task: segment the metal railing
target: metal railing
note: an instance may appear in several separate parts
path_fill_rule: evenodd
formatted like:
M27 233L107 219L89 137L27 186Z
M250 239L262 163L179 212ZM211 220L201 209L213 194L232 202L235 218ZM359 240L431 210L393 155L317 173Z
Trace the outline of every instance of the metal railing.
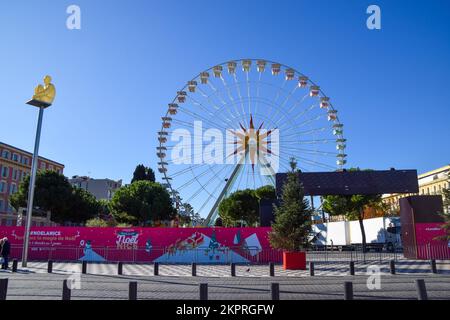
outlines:
M113 247L93 247L89 249L78 247L56 246L52 247L46 246L40 247L31 245L29 255L29 261L51 261L71 262L83 260L93 262L149 263L156 262L167 264L184 264L188 263L209 264L228 264L232 263L257 264L282 263L283 251L271 248L243 247L219 248L199 247L192 249L179 249L175 250L171 247L152 247L151 249L137 248L126 249ZM374 251L363 251L361 246L347 246L345 250L340 251L327 247L313 247L306 250L306 258L308 262L331 263L346 263L353 261L358 263L375 262L383 263L392 260L396 261L405 257L427 260L431 259L442 260L450 260L450 248L445 245L427 245L423 246L398 248L392 250L381 249ZM10 258L21 260L23 250L22 246L12 245Z

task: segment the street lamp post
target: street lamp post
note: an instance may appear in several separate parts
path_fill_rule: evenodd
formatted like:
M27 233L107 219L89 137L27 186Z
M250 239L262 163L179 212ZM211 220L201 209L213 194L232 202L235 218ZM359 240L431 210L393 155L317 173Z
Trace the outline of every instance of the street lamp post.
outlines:
M54 85L51 82L51 77L47 75L44 79L44 86L40 85L35 89L35 94L31 100L26 103L39 108L38 122L35 140L35 144L32 162L31 174L29 184L29 188L27 206L27 211L26 226L23 249L22 260L22 267L27 267L29 246L31 224L32 220L32 216L34 196L35 182L37 170L39 154L39 148L43 117L44 110L49 107L50 107L54 99L56 92Z

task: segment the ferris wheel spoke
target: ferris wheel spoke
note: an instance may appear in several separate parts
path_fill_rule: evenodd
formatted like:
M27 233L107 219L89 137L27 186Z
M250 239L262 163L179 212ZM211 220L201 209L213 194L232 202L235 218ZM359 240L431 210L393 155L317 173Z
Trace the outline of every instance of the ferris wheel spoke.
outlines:
M220 126L218 126L216 122L213 122L207 118L200 115L192 111L188 110L184 108L179 108L180 111L191 116L195 119L198 118L198 119L202 119L205 123L209 123L213 128L217 128ZM221 126L220 127L222 130L226 130L226 128Z
M285 105L290 99L294 94L298 88L298 87L297 83L295 86L287 96L283 102L277 110L275 114L271 117L275 117L278 116L279 112L279 110L283 109Z
M234 99L232 95L231 94L231 90L223 76L221 74L221 78L223 85L226 89L228 94L229 99L231 103L234 107L234 109L237 115L240 116L240 113L235 103L234 104Z
M251 106L250 91L249 76L249 72L246 72L246 78L247 88L248 104L248 114L250 115L252 114L251 110Z
M304 140L282 140L281 138L281 142L285 143L296 144L296 143L301 144L318 144L335 143L336 141L336 139L322 139Z
M323 167L323 168L335 170L335 167L328 165L318 161L313 160L299 156L295 156L295 158L299 160L303 160L306 163L317 166ZM283 153L287 155L291 155L288 153L283 151L280 153Z
M200 185L200 189L195 192L194 193L189 199L188 202L191 201L197 197L201 192L202 189L212 197L214 197L212 193L209 192L206 187L212 182L216 180L219 180L220 182L220 177L219 179L218 174L228 167L224 166L223 167L218 173L214 173L212 177L205 183L203 184L199 182L197 183Z
M307 149L291 147L285 147L286 150L301 151L307 153L314 154L318 154L326 156L331 156L335 157L340 153L336 152L331 152L316 150Z
M239 99L241 102L242 112L242 116L245 117L245 111L244 106L242 102L242 97L241 93L240 86L238 83L237 77L236 73L234 73L233 78L234 78L234 82L235 82L239 98Z
M194 104L198 105L199 106L213 118L215 119L219 118L223 115L221 111L222 111L221 109L217 110L216 111L215 113L211 113L204 105L195 99L189 96L194 102ZM225 117L221 119L225 122L232 124L233 123L232 120L229 119ZM229 108L225 108L234 120L235 116L231 113ZM208 98L210 97L208 96L207 96Z
M330 128L324 127L320 127L322 128L317 128L305 131L302 131L286 135L283 135L284 138L289 137L301 135L307 135L316 133L325 131Z
M258 80L256 89L256 93L255 110L255 114L257 113L258 105L258 100L256 99L259 99L260 81L261 83L262 72L259 72Z

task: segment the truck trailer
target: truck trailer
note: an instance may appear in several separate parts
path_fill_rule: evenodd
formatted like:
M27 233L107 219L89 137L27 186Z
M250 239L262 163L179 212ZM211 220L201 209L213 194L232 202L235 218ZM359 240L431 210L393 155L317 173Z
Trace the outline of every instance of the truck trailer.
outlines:
M312 230L315 235L315 239L314 243L316 247L324 249L337 250L352 250L362 245L362 235L358 219L353 221L349 221L329 222L321 224L314 224ZM366 249L378 251L382 250L393 251L401 248L401 233L400 218L396 217L378 217L380 218L365 219L363 221L366 237Z

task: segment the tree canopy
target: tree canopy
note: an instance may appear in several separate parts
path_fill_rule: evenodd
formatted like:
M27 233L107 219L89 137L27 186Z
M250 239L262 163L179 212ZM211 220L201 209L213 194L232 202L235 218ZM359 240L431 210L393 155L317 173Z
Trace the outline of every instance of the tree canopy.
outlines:
M112 214L117 222L131 224L137 226L147 226L151 225L156 221L172 220L176 215L176 211L172 204L171 198L168 192L161 184L149 181L138 181L121 188L116 191L110 203L110 209Z
M131 183L138 181L148 181L155 182L155 175L154 171L150 168L143 165L144 164L141 164L137 165L133 174L133 179L132 177Z
M98 214L100 207L94 196L84 190L72 187L65 176L53 171L46 170L37 172L36 179L33 207L47 211L51 211L51 220L57 223L73 222L78 223L82 223ZM28 192L30 180L28 175L19 186L18 191L10 197L11 205L17 210L21 207L27 207Z
M264 186L254 190L249 189L243 190L238 190L222 201L219 206L219 214L222 224L226 226L236 226L243 223L249 226L255 225L259 220L259 201L262 199L276 199L274 186Z

